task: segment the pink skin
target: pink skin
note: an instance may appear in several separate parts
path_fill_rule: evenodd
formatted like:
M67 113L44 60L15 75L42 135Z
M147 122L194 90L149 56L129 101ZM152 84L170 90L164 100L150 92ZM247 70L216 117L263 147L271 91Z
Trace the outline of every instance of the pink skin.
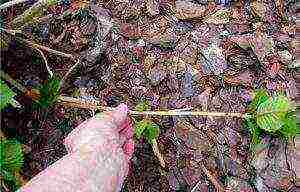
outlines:
M99 116L96 116L82 123L71 132L65 140L65 144L68 151L68 154L50 166L32 179L24 186L19 190L22 192L92 192L97 191L114 192L119 190L128 172L129 168L128 164L134 150L132 125L129 118L127 117L128 109L126 105L122 104L113 111L104 113Z

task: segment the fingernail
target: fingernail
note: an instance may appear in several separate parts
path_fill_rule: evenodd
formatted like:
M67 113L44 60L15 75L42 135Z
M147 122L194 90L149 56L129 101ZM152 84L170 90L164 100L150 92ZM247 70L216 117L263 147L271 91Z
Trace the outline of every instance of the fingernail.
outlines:
M129 158L130 158L134 151L134 143L132 139L130 140L128 140L123 146L123 151L125 155L129 156Z
M126 113L127 114L129 110L127 106L127 105L122 103L122 104L119 105L116 109L116 111L123 112L121 113Z

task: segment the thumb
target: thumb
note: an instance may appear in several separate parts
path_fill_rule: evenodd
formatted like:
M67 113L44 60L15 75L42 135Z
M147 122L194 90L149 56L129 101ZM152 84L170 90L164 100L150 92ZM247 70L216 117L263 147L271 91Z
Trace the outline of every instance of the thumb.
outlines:
M118 132L118 128L125 122L127 115L128 111L128 107L124 104L120 104L118 107L110 111L107 111L88 120L84 122L77 127L69 134L65 140L65 144L69 152L73 152L75 150L80 146L85 143L89 143L91 145L98 143L101 143L108 139L112 138L114 134Z
M114 109L110 111L105 112L96 118L98 122L99 120L104 124L108 124L108 125L110 128L119 129L120 126L126 121L127 117L128 109L127 105L123 104L120 104L119 106Z

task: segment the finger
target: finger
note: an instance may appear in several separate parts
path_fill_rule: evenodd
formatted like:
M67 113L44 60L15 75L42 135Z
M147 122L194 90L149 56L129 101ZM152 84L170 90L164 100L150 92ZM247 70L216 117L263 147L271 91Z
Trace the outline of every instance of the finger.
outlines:
M126 160L129 162L131 158L134 151L134 143L133 139L129 139L129 141L128 139L122 147L123 151L125 155Z
M133 128L132 123L130 119L130 118L127 117L123 123L118 129L120 136L126 137L125 138L126 140L131 139L133 136Z
M96 120L102 120L100 121L104 124L111 124L112 128L116 128L118 129L123 124L127 117L128 109L127 105L123 104L120 104L118 107L111 111L106 112L102 115L99 117L101 118Z
M126 119L128 110L128 107L124 104L122 104L118 106L118 107L111 111L103 113L101 116L95 117L88 120L83 123L73 130L68 136L65 140L65 144L69 152L71 152L75 150L80 145L84 142L89 142L86 140L90 140L89 143L104 141L106 137L107 138L112 138L112 136L118 133L117 129L121 126ZM100 137L103 139L97 139L93 139L96 137Z

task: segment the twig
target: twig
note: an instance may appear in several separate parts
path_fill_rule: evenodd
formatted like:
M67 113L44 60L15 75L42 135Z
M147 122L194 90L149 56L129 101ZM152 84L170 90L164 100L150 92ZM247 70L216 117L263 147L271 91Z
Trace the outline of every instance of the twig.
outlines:
M137 111L130 111L130 114L133 115L149 115L168 116L208 116L223 117L227 116L228 117L234 117L245 118L246 116L245 114L239 113L233 113L219 112L215 112L197 111L177 111L171 110L169 111L145 111L141 112Z
M1 5L0 6L0 10L4 9L17 4L23 3L29 0L13 0L8 2L7 2Z
M235 117L244 118L249 117L245 114L241 113L232 113L218 112L196 111L184 111L187 109L173 109L175 110L161 111L144 111L142 112L131 110L129 112L130 115L148 115L169 116L202 116L223 117ZM84 100L76 98L63 96L60 96L57 101L66 106L73 107L83 108L95 110L97 109L104 110L112 110L112 108L108 107L104 107L100 105L100 102L95 100L89 101ZM6 74L1 70L0 71L0 77L3 78L13 85L28 96L31 96L25 93L32 92L32 91L27 90L25 87L17 82L8 75ZM38 94L40 93L35 93Z
M58 98L58 102L65 106L70 107L74 107L90 109L94 110L98 109L103 110L110 110L113 108L107 107L103 107L99 106L100 104L100 102L95 100L93 101L88 101L81 99L70 97L65 96L61 96Z
M152 144L151 145L154 153L158 159L160 163L161 166L164 167L165 167L165 162L162 155L161 154L159 150L158 145L156 139L154 139Z
M207 168L201 163L200 164L200 165L202 169L206 175L209 180L210 180L217 190L219 192L224 192L224 188L223 187L219 182Z
M52 76L53 78L53 73L50 68L48 64L47 60L44 54L40 49L36 48L37 51L39 52L43 59L47 70L51 78Z
M45 46L34 43L25 39L23 39L19 37L14 37L19 41L25 43L29 45L34 48L47 51L48 52L65 57L70 58L74 60L75 60L75 56L71 54L69 54L59 51L49 48ZM0 28L0 30L5 31L5 32L10 34L14 36L16 36L16 33L22 34L23 33L19 30L10 30L8 29Z
M78 59L76 63L71 67L63 77L60 82L60 89L62 87L65 82L65 81L67 78L80 63L80 60Z
M52 49L45 46L34 43L24 39L20 40L26 43L34 48L36 48L47 51L51 53L65 57L70 58L74 60L75 58L76 57L71 54L68 54L63 52Z
M132 115L148 115L169 116L206 116L225 117L235 117L244 118L248 116L246 114L238 113L233 113L215 112L195 111L186 111L178 109L174 109L176 110L162 111L145 111L141 112L132 110L129 110L129 114ZM72 107L76 107L83 108L92 109L97 110L95 109L106 110L112 110L112 108L100 106L100 102L95 100L93 101L87 101L80 99L70 97L66 97L60 96L59 98L59 102L60 102L64 105Z
M5 31L5 32L14 36L18 33L20 34L23 32L20 30L14 30L8 29L0 28L1 31Z
M190 192L195 192L196 191L198 186L200 185L201 181L200 179L192 189Z

